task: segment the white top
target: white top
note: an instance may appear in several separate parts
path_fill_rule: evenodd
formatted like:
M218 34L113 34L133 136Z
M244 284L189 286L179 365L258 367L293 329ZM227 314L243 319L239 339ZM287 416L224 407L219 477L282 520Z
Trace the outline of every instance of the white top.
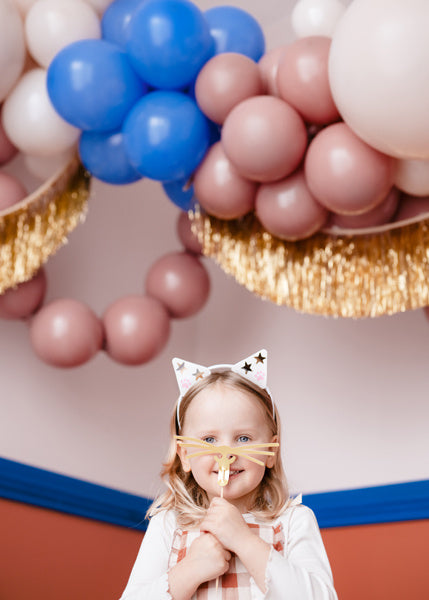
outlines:
M284 556L272 548L268 561L265 580L267 589L265 594L258 588L254 580L250 580L252 600L338 600L334 589L331 570L315 516L311 509L303 505L288 507L275 523L282 521L285 538ZM120 600L173 600L168 590L168 563L174 531L177 527L175 512L170 510L158 513L151 520L140 549L125 590ZM249 523L262 523L248 513L242 516Z

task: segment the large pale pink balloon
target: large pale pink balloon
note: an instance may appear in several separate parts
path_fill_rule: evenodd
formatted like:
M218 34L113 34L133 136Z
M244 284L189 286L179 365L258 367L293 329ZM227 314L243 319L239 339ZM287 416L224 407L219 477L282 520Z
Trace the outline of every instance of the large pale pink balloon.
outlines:
M350 215L363 213L377 206L387 195L393 183L393 159L377 151L366 144L355 135L345 123L338 123L327 127L319 132L312 141L307 151L305 163L305 172L308 185L316 199L329 209L337 213Z
M237 171L225 154L220 141L211 147L196 172L193 183L196 198L202 206L208 213L221 219L234 219L240 217L253 210L255 197L257 189L257 184L241 176Z
M46 71L42 69L33 69L22 76L20 80L4 103L2 116L4 129L10 139L23 153L38 156L52 156L65 151L75 144L80 135L80 130L67 123L57 114L50 101L46 86Z
M292 241L309 237L321 228L328 218L328 211L320 204L316 200L309 190L304 177L303 171L299 170L284 180L278 182L263 184L259 188L256 199L256 214L264 227L275 236Z
M270 96L259 96L245 100L235 107L228 116L222 129L221 140L225 153L241 175L255 181L268 182L282 179L294 171L300 163L304 155L307 143L307 135L305 125L302 119L295 109L281 99Z
M429 195L429 160L395 160L395 185L402 191L414 196L425 196Z
M374 227L385 224L390 222L397 209L400 197L400 191L396 188L392 188L385 200L371 210L359 215L343 215L332 213L327 225L344 229L357 229Z
M330 53L329 70L330 82L334 100L344 120L365 141L382 152L400 158L410 158L429 159L429 122L428 116L429 96L429 79L427 75L429 60L429 2L425 0L353 0L338 24L334 34Z
M24 199L27 195L27 191L20 181L13 176L3 172L0 172L0 212L5 210Z
M340 116L333 100L328 79L328 62L331 39L320 36L313 36L300 39L289 45L286 49L279 63L277 75L277 84L280 96L295 108L308 123L321 124L327 124L339 120Z
M395 215L395 221L400 221L416 217L420 215L429 215L429 196L425 197L416 197L404 194L401 198L397 211Z
M166 254L153 264L146 276L145 285L148 295L160 301L168 310L173 318L184 318L195 314L203 307L208 298L210 290L210 280L206 270L197 257L186 252Z
M201 244L196 236L192 231L191 226L191 222L186 212L181 211L178 216L177 221L177 232L179 239L183 245L185 249L194 254L199 255L202 253L202 248Z
M221 53L209 60L200 71L195 84L195 94L197 102L202 111L215 123L222 124L234 106L246 99L264 93L264 87L260 71L256 63L248 57L237 53Z
M0 101L2 101L8 94L17 81L24 67L26 51L23 26L19 12L12 0L0 0Z
M7 136L2 124L1 115L1 109L0 111L0 165L6 164L8 162L15 156L18 151L16 147L12 143Z
M18 319L25 318L34 313L41 304L45 296L46 288L46 275L43 268L30 280L20 284L15 288L9 289L0 296L0 318L7 319Z
M170 321L168 313L164 306L156 299L145 296L130 295L119 299L108 307L103 317L106 341L106 351L117 362L127 365L139 365L148 362L161 352L169 339L170 331Z
M101 38L101 31L100 22L96 12L90 5L82 0L38 0L29 10L26 17L25 28L28 50L39 65L47 68L56 54L66 46L78 40L91 38L96 39Z
M30 336L32 345L37 355L46 363L58 367L75 367L83 364L88 361L100 350L103 340L103 329L100 321L90 308L84 304L72 299L60 299L45 305L34 317L30 326Z
M279 97L279 92L277 84L277 75L279 63L288 45L282 45L270 50L263 55L259 61L258 64L261 74L263 83L267 94L274 96Z

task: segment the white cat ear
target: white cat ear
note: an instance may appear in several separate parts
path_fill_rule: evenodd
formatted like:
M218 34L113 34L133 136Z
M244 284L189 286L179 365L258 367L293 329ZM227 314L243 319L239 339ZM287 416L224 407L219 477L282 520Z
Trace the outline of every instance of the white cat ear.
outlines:
M198 364L189 362L179 358L173 358L172 362L178 385L179 386L180 396L184 395L190 387L194 385L198 381L209 375L210 371L208 368Z
M266 389L267 385L267 349L263 349L258 352L242 360L231 367L232 371L250 380L262 389Z

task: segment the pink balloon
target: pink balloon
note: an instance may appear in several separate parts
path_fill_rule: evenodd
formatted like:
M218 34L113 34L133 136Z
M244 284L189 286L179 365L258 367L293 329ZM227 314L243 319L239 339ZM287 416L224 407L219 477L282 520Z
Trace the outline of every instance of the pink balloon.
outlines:
M35 276L29 281L19 284L17 287L6 290L0 297L0 318L7 319L18 319L25 318L33 314L42 303L45 296L47 283L45 271L42 267Z
M318 124L327 124L340 119L339 113L335 105L330 89L328 75L328 61L331 42L330 38L319 36L312 36L302 38L287 46L278 66L277 83L279 95L299 112L306 122Z
M0 112L0 165L5 164L8 162L17 154L18 150L12 143L7 136L2 124L1 111Z
M27 196L27 192L24 186L13 176L3 172L0 172L0 211L6 210L22 200Z
M107 308L103 318L106 340L106 351L115 361L127 365L140 365L149 361L159 354L168 341L170 333L170 320L167 311L163 305L155 299L144 296L131 295L119 299Z
M197 257L185 252L167 254L154 263L147 274L145 284L148 295L160 301L168 310L171 316L175 318L184 318L196 314L204 305L208 298L210 290L210 280L206 270Z
M398 189L393 187L385 199L373 209L359 215L344 215L332 213L328 225L345 229L367 228L382 225L390 222L397 209L400 197L400 193Z
M280 99L270 96L258 96L244 101L235 107L228 116L222 129L221 139L225 153L237 170L242 176L256 181L265 182L280 180L294 171L300 163L304 155L307 144L307 135L304 122L295 109Z
M334 212L342 214L354 215L366 212L381 203L388 193L393 184L393 159L373 149L355 135L345 123L338 123L327 127L318 133L310 144L306 155L305 166L305 174L309 188L318 201Z
M248 57L238 53L223 53L215 56L206 63L198 75L195 86L195 94L197 102L202 111L215 123L222 124L234 106L246 99L264 93L264 87L260 71L256 63Z
M262 56L258 63L266 93L270 95L278 97L280 96L277 83L277 74L279 63L287 47L286 45L282 45L271 50Z
M302 170L300 170L282 181L260 185L256 200L256 214L266 230L278 237L292 241L309 237L321 228L328 218L328 211L315 200L308 188Z
M90 308L84 304L73 299L59 299L44 306L34 317L30 326L30 337L32 345L37 355L47 364L58 367L74 367L79 366L90 360L101 348L103 340L103 329L100 321Z
M221 219L233 219L238 218L253 210L257 187L256 183L245 178L239 174L225 154L221 142L217 142L210 148L195 174L193 183L196 198L202 206L208 213Z
M400 221L412 218L420 215L429 213L429 196L423 197L416 197L405 194L402 194L400 202L395 217L395 221Z
M202 253L202 247L198 239L194 234L191 229L191 222L186 212L181 211L178 216L177 221L177 233L180 240L186 250L194 254L199 255Z

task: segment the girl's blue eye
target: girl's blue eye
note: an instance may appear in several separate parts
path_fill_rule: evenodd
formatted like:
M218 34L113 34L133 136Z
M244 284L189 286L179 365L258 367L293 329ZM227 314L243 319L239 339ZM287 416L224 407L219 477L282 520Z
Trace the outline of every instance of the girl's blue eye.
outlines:
M249 436L245 435L241 435L240 437L239 435L238 441L242 443L246 443L246 442L250 441L250 440Z
M215 442L215 438L212 436L207 436L202 440L208 443L213 444Z

